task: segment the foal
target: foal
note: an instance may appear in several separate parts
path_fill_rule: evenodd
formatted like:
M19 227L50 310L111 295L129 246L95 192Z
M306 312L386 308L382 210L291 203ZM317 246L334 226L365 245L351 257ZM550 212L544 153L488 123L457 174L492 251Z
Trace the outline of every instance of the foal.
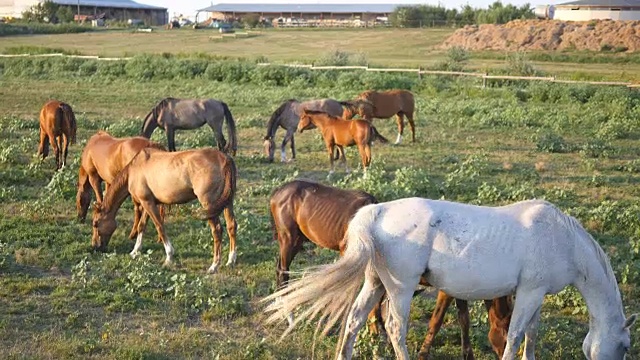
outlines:
M50 143L53 148L56 160L56 171L66 165L67 152L69 144L74 144L76 141L76 134L77 128L76 119L72 108L68 104L55 100L49 100L43 107L40 112L40 139L38 155L41 155L43 160L48 156Z
M350 121L339 118L320 111L311 111L305 109L301 114L298 130L301 133L305 130L314 126L318 128L321 133L328 151L331 167L329 174L334 174L334 149L337 146L344 165L347 172L349 171L343 147L357 145L364 170L370 165L371 159L371 144L374 139L378 138L383 144L389 141L380 135L375 128L369 122L362 120L356 120Z

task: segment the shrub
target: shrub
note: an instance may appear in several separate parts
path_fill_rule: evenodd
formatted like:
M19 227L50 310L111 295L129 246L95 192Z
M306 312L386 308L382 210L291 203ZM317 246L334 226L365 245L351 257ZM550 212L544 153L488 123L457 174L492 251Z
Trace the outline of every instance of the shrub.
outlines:
M554 153L561 153L569 151L569 147L562 136L551 132L544 132L538 136L536 146L538 151Z

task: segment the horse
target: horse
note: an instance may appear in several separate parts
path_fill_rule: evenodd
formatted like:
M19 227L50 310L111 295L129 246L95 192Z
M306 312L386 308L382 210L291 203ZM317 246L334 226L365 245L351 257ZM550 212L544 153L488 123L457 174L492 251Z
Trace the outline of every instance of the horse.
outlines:
M69 144L75 144L77 127L75 116L71 106L63 102L55 100L50 100L44 104L40 112L40 139L38 151L38 155L44 160L49 154L49 143L53 148L56 160L56 170L58 170L66 165L67 152Z
M334 116L342 116L343 112L343 107L337 100L331 99L326 99L312 100L301 102L295 99L289 99L282 103L272 114L267 124L267 132L264 138L264 150L269 162L273 162L275 150L275 135L278 127L282 127L286 132L281 147L281 162L287 162L285 149L287 142L291 143L292 160L295 160L296 153L295 148L294 135L300 119L301 109L323 111Z
M332 116L324 112L308 110L304 109L301 115L298 130L301 134L304 130L317 127L321 133L328 151L331 166L330 175L334 173L334 148L337 146L344 165L347 172L349 171L343 147L357 145L361 158L363 169L365 169L370 165L371 159L371 144L375 138L386 144L388 140L378 133L377 129L367 121L361 120L355 120L349 121L338 117Z
M168 97L160 101L147 115L144 120L142 128L141 135L149 139L154 131L157 127L163 128L167 135L168 145L169 151L176 151L175 142L175 129L188 130L198 128L202 126L206 123L212 128L216 139L218 149L231 155L235 156L237 149L237 137L236 133L235 122L227 104L221 101L212 99L180 99ZM222 132L223 120L226 120L229 143L227 143Z
M392 90L379 92L377 91L369 90L358 95L354 101L344 101L339 104L345 107L343 117L348 120L352 118L356 115L360 115L365 120L371 121L375 118L388 118L395 115L398 127L398 135L395 144L401 143L404 127L404 119L405 115L411 128L412 136L412 141L415 142L415 132L414 113L415 107L414 96L410 91L404 90Z
M279 256L276 262L276 280L277 290L285 287L289 279L289 267L295 256L303 247L304 241L309 241L320 247L337 251L342 255L345 250L344 238L349 222L358 209L366 205L379 203L372 194L357 190L346 190L324 185L310 180L298 179L286 183L273 190L270 199L270 217L274 241L279 243ZM504 350L511 312L510 297L503 297L486 302L491 327L489 338L495 352L500 356ZM420 359L427 359L433 339L440 329L447 309L454 298L439 290L435 308L429 324L429 330L419 354ZM467 360L474 359L469 337L469 315L467 301L457 299L458 316L462 332L462 340L463 358ZM371 311L369 318L377 320L368 324L381 324L380 305ZM375 333L381 330L373 326L370 330ZM288 320L292 323L293 317L288 314Z
M344 320L341 326L343 335L338 345L336 358L351 359L356 336L368 314L385 292L390 300L390 314L386 324L397 359L409 359L406 344L407 325L412 293L422 277L435 287L454 297L469 300L498 297L515 293L515 301L503 359L514 359L524 336L525 340L524 358L533 360L539 319L544 295L557 293L568 285L574 285L585 299L589 312L589 331L583 342L582 351L588 359L624 359L630 347L630 329L637 317L636 313L625 319L623 304L614 272L604 251L578 221L547 201L529 200L498 207L478 206L440 200L405 198L385 203L366 205L358 210L347 229L345 255L334 264L321 266L263 300L282 299L267 306L266 311L272 313L267 322L277 321L301 305L309 303L310 307L299 315L295 323L320 316L320 322L326 323L322 336L338 321Z
M84 222L91 202L91 188L95 194L97 202L101 204L103 200L102 191L102 182L105 181L105 189L109 188L117 175L134 157L142 148L151 147L167 151L164 146L156 142L151 141L143 137L135 137L115 138L105 131L101 130L89 138L82 152L78 178L78 188L76 200L77 216L79 221ZM137 226L141 216L138 212L138 207L134 207L134 223L129 237L132 241L137 235Z
M141 216L138 226L136 243L130 255L134 257L138 255L142 244L142 239L148 217L151 217L166 253L165 266L171 266L173 259L174 249L166 234L158 207L159 204L184 204L197 198L203 207L213 236L213 264L208 268L208 273L216 273L220 263L222 230L219 217L223 211L230 242L230 250L227 267L236 263L236 235L237 227L233 207L233 202L236 191L237 168L232 157L216 149L208 148L171 152L146 147L142 149L118 174L104 196L104 200L94 208L93 220L94 234L91 245L97 250L105 250L111 237L117 226L116 215L124 200L130 195Z

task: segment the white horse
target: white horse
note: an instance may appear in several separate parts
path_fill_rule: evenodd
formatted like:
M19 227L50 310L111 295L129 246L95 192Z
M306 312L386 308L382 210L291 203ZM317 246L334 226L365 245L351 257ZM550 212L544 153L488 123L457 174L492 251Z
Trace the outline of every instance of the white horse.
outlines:
M513 359L526 334L524 359L533 359L540 311L545 294L555 294L568 285L574 285L585 299L590 313L589 331L583 343L583 351L588 360L623 359L630 346L630 326L635 322L636 313L625 320L621 298L615 276L604 251L576 219L563 213L551 203L538 200L525 201L502 207L488 207L417 198L409 198L361 207L347 229L345 255L334 264L322 266L264 299L268 302L281 297L283 301L271 303L265 311L273 311L267 322L278 321L302 304L310 303L309 307L298 316L295 323L321 315L317 326L326 321L323 335L338 321L348 315L343 327L343 336L338 345L337 359L350 359L357 333L365 322L367 315L386 290L390 300L390 316L386 326L398 359L408 359L406 337L411 298L422 274L435 287L454 297L467 300L479 300L515 294L516 298L503 359ZM354 304L353 300L364 279L364 283Z

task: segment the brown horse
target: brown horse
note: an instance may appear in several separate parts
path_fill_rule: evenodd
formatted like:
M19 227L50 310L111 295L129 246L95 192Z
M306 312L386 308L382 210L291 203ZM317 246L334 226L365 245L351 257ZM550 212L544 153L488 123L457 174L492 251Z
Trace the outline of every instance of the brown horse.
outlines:
M323 248L339 251L341 256L345 249L344 235L351 219L358 209L366 205L378 203L375 197L363 191L339 189L308 180L296 179L273 190L270 200L270 209L273 237L279 244L280 254L276 263L276 281L278 289L287 286L289 267L294 257L303 247L304 241L309 241ZM501 357L506 345L506 337L511 315L510 297L504 297L484 302L489 312L490 328L489 339L495 352ZM440 329L447 309L454 299L440 290L437 298L437 302L429 324L429 330L419 354L419 359L427 359L433 339ZM462 332L462 346L464 359L474 359L469 336L469 315L467 301L456 299L458 310L458 318ZM370 318L374 316L381 326L380 306L370 313ZM294 321L290 315L288 321ZM422 285L429 285L423 280Z
M214 242L213 251L213 263L207 272L215 273L220 263L222 230L219 217L223 211L231 244L227 265L233 265L236 260L236 250L235 246L237 225L233 209L233 202L236 190L236 178L237 170L232 157L218 150L208 148L171 152L150 148L143 148L118 174L106 193L103 202L95 207L93 218L94 235L92 239L92 245L95 249L104 250L117 226L115 217L118 210L129 194L141 215L137 230L138 236L131 255L136 256L139 252L147 219L150 216L164 245L166 256L165 265L170 265L173 259L174 249L166 234L158 207L159 204L181 204L189 202L197 198L203 207L212 232Z
M100 130L89 139L83 150L80 163L77 196L76 203L78 219L84 223L91 200L91 188L95 194L97 202L101 203L103 199L102 192L102 182L104 181L107 190L117 175L134 157L141 149L149 147L166 150L164 146L156 142L151 141L143 137L114 138L105 131ZM141 216L138 212L138 207L134 207L134 223L129 238L133 240L137 234L137 227Z
M49 143L53 148L56 160L56 171L66 165L68 146L76 142L76 135L77 127L75 115L70 105L56 100L49 100L42 108L40 112L40 139L38 155L41 155L43 160L49 155Z
M415 142L415 132L414 113L415 107L414 96L410 91L404 90L393 90L380 92L370 90L362 93L353 101L340 102L345 108L342 116L346 119L351 119L354 115L359 115L366 120L371 121L375 118L388 118L395 115L398 127L398 136L395 144L401 143L404 127L404 122L403 117L406 116L412 131L412 141Z
M318 128L321 133L328 151L330 160L331 168L329 174L334 173L334 150L337 145L340 155L347 172L349 171L343 147L357 145L361 158L363 169L369 166L371 161L371 144L373 140L378 139L385 144L388 140L380 135L375 128L369 122L362 120L347 121L341 118L332 116L324 112L318 111L303 110L298 125L298 129L300 133L314 126Z

